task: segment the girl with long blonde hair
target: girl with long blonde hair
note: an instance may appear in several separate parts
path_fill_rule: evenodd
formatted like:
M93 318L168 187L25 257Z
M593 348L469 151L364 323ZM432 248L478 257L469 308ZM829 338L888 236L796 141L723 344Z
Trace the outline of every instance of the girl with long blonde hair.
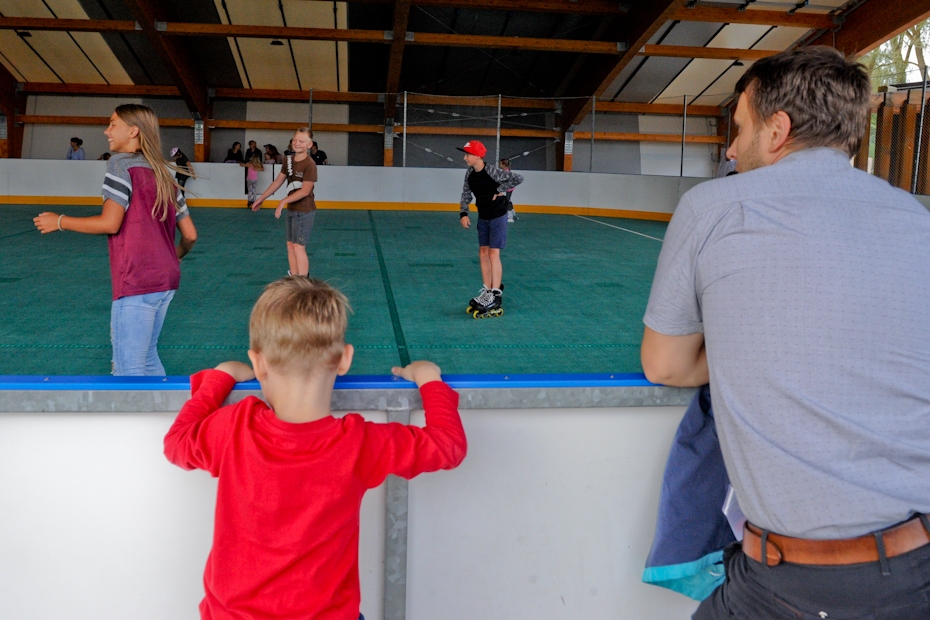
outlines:
M151 109L144 105L126 104L116 108L105 131L113 156L109 159L102 189L103 207L101 214L87 217L76 217L50 212L40 213L33 221L42 234L63 230L92 234L107 234L113 292L111 311L111 338L113 349L113 374L129 376L165 376L165 371L157 352L157 342L170 303L179 285L180 277L179 260L190 251L197 237L181 188L171 174L179 169L167 163L162 155L158 119ZM175 227L181 232L181 241L175 246Z

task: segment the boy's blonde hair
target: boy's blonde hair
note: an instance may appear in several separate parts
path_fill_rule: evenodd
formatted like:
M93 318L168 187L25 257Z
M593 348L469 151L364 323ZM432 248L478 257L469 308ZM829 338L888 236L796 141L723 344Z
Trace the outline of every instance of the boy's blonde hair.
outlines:
M323 281L300 276L291 276L271 283L267 286L253 308L249 325L251 350L262 353L270 366L281 372L309 372L320 366L333 371L338 365L344 349L349 303L343 294Z

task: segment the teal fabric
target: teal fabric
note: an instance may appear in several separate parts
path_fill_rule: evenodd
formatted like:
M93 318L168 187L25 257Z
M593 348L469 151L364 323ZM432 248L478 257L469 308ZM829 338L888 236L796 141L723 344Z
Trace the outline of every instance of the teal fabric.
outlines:
M695 561L680 564L654 567L648 567L644 570L642 581L649 584L667 588L685 595L697 601L701 601L708 597L714 590L725 581L725 570L723 562L723 550L709 554Z

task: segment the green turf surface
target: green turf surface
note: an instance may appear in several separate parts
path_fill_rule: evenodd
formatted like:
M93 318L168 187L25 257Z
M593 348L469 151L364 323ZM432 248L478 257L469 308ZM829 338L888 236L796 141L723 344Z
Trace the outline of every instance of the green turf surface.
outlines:
M481 285L475 229L461 229L456 212L319 211L309 250L312 275L328 281L346 293L354 310L346 339L357 347L351 374L385 374L404 357L433 359L449 374L640 372L639 349L643 315L666 224L646 221L525 214L508 229L508 247L504 251L504 317L474 320L464 310ZM0 206L0 374L106 375L110 367L109 322L110 286L106 238L65 232L40 236L30 221L42 206ZM158 347L168 375L185 375L227 359L246 360L248 313L265 284L287 273L283 220L274 220L272 210L195 208L191 211L199 233L198 243L182 264L182 284L170 307ZM54 207L67 215L91 215L99 211L88 207Z

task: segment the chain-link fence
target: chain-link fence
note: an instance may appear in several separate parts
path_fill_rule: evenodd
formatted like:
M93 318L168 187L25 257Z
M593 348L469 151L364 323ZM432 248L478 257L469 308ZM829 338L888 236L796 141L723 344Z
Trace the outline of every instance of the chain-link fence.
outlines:
M576 171L681 176L713 176L726 140L726 111L716 106L691 106L694 97L676 98L676 103L627 103L581 98L525 99L498 96L439 96L408 92L399 97L393 131L393 165L417 167L461 167L463 155L456 149L470 139L480 139L487 148L487 162L509 159L514 167L525 170L572 170ZM562 132L569 115L578 116L580 110L586 110L581 121Z
M912 193L930 195L930 119L925 119L928 110L927 99L930 94L925 81L916 83L890 87L884 92L876 93L872 98L868 136L864 138L854 159L854 166L886 180L893 185Z

